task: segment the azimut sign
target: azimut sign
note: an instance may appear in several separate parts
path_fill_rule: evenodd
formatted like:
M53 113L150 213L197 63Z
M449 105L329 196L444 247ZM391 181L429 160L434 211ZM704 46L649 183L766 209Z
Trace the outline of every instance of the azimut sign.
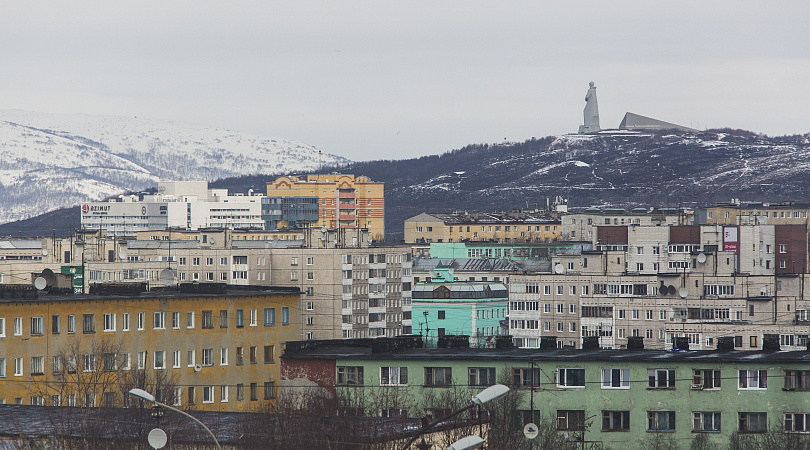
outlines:
M107 214L110 209L110 205L94 205L82 204L81 210L83 214Z

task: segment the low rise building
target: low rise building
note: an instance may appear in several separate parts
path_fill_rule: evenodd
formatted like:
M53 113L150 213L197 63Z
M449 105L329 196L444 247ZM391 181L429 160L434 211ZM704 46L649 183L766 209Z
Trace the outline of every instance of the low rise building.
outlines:
M410 244L440 242L485 241L508 243L546 243L559 240L562 230L561 223L559 219L545 211L526 212L518 211L510 213L467 213L461 214L437 213L433 214L423 213L406 220L404 226L405 242Z
M96 294L61 296L35 292L31 286L2 287L0 302L0 403L63 406L123 406L130 400L126 393L132 386L149 389L165 402L184 409L231 411L254 409L258 401L275 399L280 375L278 360L283 342L300 339L299 289L293 288L239 288L222 285L188 284L175 289L133 292L133 285L101 287Z

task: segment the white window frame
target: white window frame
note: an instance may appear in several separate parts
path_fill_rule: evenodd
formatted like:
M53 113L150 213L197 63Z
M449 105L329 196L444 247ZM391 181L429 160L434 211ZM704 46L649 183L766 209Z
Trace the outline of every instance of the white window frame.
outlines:
M165 312L158 311L153 313L153 329L158 330L165 330Z
M738 372L738 390L767 390L767 369L740 369ZM754 387L750 386L754 383Z
M601 368L601 389L630 389L629 373L629 369L615 368ZM616 386L614 376L618 374L619 382Z
M116 332L116 313L104 313L103 332Z

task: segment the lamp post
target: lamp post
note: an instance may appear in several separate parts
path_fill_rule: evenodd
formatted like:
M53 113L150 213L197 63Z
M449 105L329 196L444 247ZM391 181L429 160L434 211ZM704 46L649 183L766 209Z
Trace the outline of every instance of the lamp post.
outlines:
M416 439L428 432L432 431L435 426L465 412L477 406L480 406L488 402L502 398L508 393L509 389L506 385L496 384L485 389L470 399L469 405L455 411L446 416L429 423L421 429L403 446L403 450L407 450ZM453 448L478 448L476 447L450 447Z
M210 435L214 441L218 450L223 450L212 431L202 422L193 416L181 410L157 401L153 395L139 388L134 388L129 391L130 395L155 404L156 405L172 410L188 417L193 420L205 429Z

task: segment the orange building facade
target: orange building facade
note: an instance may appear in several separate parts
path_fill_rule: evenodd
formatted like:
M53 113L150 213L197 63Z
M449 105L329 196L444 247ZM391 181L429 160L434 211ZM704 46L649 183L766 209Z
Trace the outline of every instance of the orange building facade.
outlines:
M366 228L373 239L380 241L384 238L384 183L371 181L368 177L345 174L328 174L324 175L308 175L305 180L293 176L287 177L280 177L273 181L267 183L267 197L316 197L318 205L318 219L309 224L314 227L325 227L329 229L347 229Z

